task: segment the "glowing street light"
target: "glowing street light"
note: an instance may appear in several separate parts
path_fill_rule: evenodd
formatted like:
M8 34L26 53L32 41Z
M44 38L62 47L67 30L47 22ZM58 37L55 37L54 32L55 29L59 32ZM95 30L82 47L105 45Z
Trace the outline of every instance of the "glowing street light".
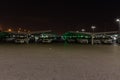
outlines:
M78 33L79 33L79 31L75 31Z
M118 28L118 32L120 35L120 19L119 18L115 20L117 21L115 22L118 22L119 27Z
M8 29L8 32L12 32L12 29Z
M82 32L85 32L85 29L81 29Z
M118 21L119 23L120 19L116 19L117 23Z
M97 28L95 26L91 26L91 28L93 31L94 33L94 29Z

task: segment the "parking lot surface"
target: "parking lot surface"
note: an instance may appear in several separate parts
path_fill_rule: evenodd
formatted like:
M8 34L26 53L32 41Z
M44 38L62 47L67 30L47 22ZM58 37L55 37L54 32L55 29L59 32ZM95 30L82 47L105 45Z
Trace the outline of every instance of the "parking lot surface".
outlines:
M64 44L60 43L62 44L1 44L0 47L0 80L120 80L120 46L116 45L90 45L70 44Z

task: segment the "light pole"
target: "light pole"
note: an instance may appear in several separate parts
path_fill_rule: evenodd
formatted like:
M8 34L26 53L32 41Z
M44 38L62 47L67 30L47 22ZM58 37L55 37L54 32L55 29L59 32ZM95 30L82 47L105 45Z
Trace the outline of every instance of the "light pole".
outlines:
M118 29L118 33L120 36L120 18L116 19L116 22L118 22L118 27L119 25Z
M94 34L94 30L96 27L95 26L91 26L91 28L93 31Z
M93 29L92 36L91 43L93 46L94 42L94 30L96 27L95 26L91 26L92 31Z

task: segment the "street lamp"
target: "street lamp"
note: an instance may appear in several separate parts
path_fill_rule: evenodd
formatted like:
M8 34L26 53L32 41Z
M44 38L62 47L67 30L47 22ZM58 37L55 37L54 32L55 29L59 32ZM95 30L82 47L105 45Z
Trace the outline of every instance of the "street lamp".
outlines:
M8 29L8 32L12 32L12 29Z
M91 26L91 28L93 31L94 34L94 30L96 27L95 26Z
M120 19L119 18L115 20L117 21L115 22L118 22L119 27L118 32L119 36L120 34Z
M93 38L94 40L94 30L96 27L95 26L91 26L92 31L93 29L92 36L91 42L93 42L91 44L93 45L94 44L93 40L94 42Z
M118 21L119 23L120 19L116 19L117 23Z
M85 32L85 29L81 29L82 32Z

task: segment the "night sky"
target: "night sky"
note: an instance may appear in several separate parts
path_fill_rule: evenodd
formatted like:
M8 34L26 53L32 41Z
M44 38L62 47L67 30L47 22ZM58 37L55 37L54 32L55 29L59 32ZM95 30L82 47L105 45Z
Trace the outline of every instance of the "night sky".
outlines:
M73 1L51 1L38 2L32 1L7 1L3 2L3 0L0 4L0 26L4 27L3 28L3 29L10 28L18 29L19 27L27 29L32 31L51 30L55 32L61 33L67 31L74 31L79 30L79 31L83 28L87 30L85 31L91 31L91 28L89 28L93 25L97 26L96 27L95 31L97 32L104 31L114 31L118 30L118 25L115 21L115 19L120 17L120 1L110 0L112 1L106 0L91 0L87 1L84 0L82 1L77 2Z

